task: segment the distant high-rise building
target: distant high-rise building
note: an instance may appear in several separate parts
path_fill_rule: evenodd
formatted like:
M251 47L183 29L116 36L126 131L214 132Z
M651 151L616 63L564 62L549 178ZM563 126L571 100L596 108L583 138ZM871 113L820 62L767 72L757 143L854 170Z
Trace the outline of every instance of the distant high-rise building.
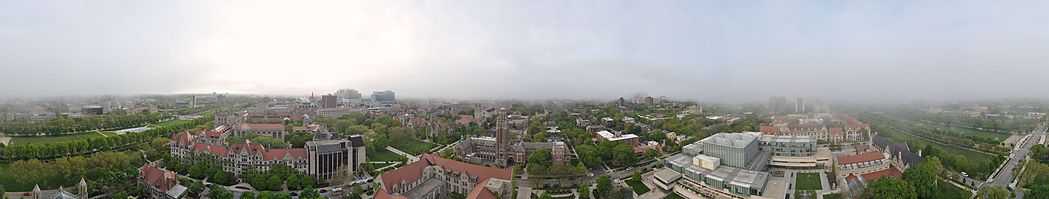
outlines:
M803 98L797 98L795 101L795 112L798 113L805 113L806 111L805 102Z
M373 100L380 103L385 104L394 104L396 101L395 94L393 91L387 90L385 91L379 91L373 92L372 97Z
M321 108L336 108L337 106L337 97L334 95L323 95L320 102Z
M339 97L339 98L350 99L360 99L363 95L358 91L354 89L341 89L337 91L336 91L335 95Z
M789 109L788 105L787 98L782 96L773 96L775 97L770 97L769 102L768 109L769 107L769 112L776 113L784 113L788 111Z
M81 110L82 114L89 115L101 115L104 113L104 109L102 106L94 105L90 105L86 106L83 106Z

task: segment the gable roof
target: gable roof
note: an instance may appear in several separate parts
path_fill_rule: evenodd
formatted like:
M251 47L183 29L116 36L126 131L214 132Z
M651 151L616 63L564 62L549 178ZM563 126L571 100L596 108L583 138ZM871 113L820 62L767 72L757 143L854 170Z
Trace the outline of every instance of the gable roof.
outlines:
M875 150L875 151L864 152L856 155L847 155L839 156L838 159L839 164L842 165L849 164L866 162L884 159L884 155L880 152Z
M143 179L145 184L163 192L166 192L177 184L176 181L174 172L165 170L158 167L152 164L148 163L139 168L140 175Z
M902 172L894 166L890 166L889 168L882 170L869 173L861 175L863 180L867 182L872 182L884 177L902 177Z
M293 148L291 149L271 149L267 151L263 155L263 160L269 160L286 159L284 158L291 159L306 159L306 153L305 149L301 148Z
M439 166L446 170L467 174L469 176L477 178L477 184L468 196L476 195L476 197L466 197L469 198L479 198L486 199L495 197L489 193L472 193L479 191L475 189L484 189L484 182L491 178L507 179L511 179L512 171L510 168L503 169L471 164L443 158L430 154L423 154L420 160L382 174L379 179L384 183L382 189L376 194L376 198L380 199L391 198L406 198L403 196L390 194L388 190L393 190L395 185L405 182L411 183L421 179L424 169L429 166ZM485 197L489 195L493 197Z
M172 142L173 142L180 146L188 146L192 144L193 139L193 135L189 132L182 132L172 135Z

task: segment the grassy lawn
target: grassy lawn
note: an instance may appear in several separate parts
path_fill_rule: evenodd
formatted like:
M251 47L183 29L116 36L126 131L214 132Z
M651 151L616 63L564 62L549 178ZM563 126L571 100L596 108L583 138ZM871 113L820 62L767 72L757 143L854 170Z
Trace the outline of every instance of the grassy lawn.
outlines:
M795 189L798 190L817 190L817 191L822 189L820 177L819 173L798 173L795 182Z
M940 181L938 184L935 198L969 198L973 195L967 191L952 185L948 182L944 181Z
M646 193L650 191L650 189L645 186L641 181L640 179L631 179L626 181L626 182L633 190L633 191L639 195Z
M433 144L424 142L414 139L404 139L397 141L392 141L391 146L398 149L411 154L415 155L419 155L424 153L428 153L430 149L437 145Z
M387 150L381 150L379 151L366 151L367 160L370 161L402 161L406 159L405 157L392 152Z
M89 133L84 133L72 135L54 136L48 136L26 137L12 137L12 145L25 144L53 143L71 141L84 139L95 138L103 137L103 133L106 136L113 136L116 134L109 132L91 132Z

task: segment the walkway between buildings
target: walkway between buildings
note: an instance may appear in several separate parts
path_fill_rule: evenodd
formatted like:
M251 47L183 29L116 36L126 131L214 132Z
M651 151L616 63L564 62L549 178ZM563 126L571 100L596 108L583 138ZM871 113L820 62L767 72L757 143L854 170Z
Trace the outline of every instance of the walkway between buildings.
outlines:
M393 146L387 146L386 149L397 154L404 156L407 158L408 158L409 162L413 162L418 161L418 157L417 157L413 155L402 151L392 147Z

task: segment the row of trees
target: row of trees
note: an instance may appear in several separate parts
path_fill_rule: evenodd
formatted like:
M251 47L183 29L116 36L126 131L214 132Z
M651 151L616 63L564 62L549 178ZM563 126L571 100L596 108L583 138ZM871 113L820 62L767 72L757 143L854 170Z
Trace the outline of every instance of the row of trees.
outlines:
M1044 199L1049 199L1049 165L1033 161L1027 164L1026 163L1026 168L1020 182L1023 188L1028 189L1024 192L1026 193L1025 198Z
M928 144L922 149L923 153L926 157L938 157L942 162L943 167L954 171L965 172L976 178L984 178L989 175L993 170L997 168L1001 162L1005 161L1005 158L1001 156L993 156L992 158L982 161L978 161L973 158L968 157L962 154L947 153L938 147Z
M607 176L604 175L597 178L596 183L596 188L593 194L595 198L604 199L629 199L633 198L633 193L632 189L619 187L612 184L612 180ZM588 191L587 189L583 191Z
M126 148L135 144L151 141L154 137L168 137L171 133L190 129L205 124L211 119L209 118L200 118L189 121L179 121L153 127L153 129L138 133L130 133L105 137L99 137L77 140L50 143L28 144L17 144L0 148L0 159L7 160L42 159L49 159L74 155L91 153L99 151L116 150Z
M586 169L581 163L574 166L571 163L567 162L558 163L553 161L550 150L542 149L529 154L527 165L528 173L531 175L547 175L551 176L574 175L581 175L586 173Z
M303 173L286 166L279 165L273 167L267 171L258 171L250 170L243 173L241 177L243 181L248 183L258 190L279 191L283 190L285 184L288 190L301 190L308 187L314 187L316 184L313 178L308 176Z
M969 193L960 189L950 188L952 185L937 176L946 175L946 170L939 157L935 155L928 155L925 160L905 171L902 178L889 177L880 179L869 184L862 194L860 198L868 198L909 199L928 199L951 198L969 198ZM1005 199L1010 196L1009 192L1002 187L986 186L978 192L978 198L995 199Z
M12 162L5 171L11 174L13 181L2 181L0 185L16 191L30 191L35 184L39 184L44 189L52 189L61 186L69 187L78 183L82 177L88 179L93 186L92 191L102 191L119 190L132 188L129 184L133 185L133 178L137 176L136 165L140 165L143 161L134 154L119 152L103 152L85 156L73 156L50 160L20 160Z
M611 167L619 167L633 165L639 160L637 155L635 155L632 145L620 142L601 142L595 145L584 144L576 146L576 151L580 157L580 159L587 167L594 168L600 168L603 163L607 164Z
M171 116L159 113L140 113L136 114L115 114L98 116L73 118L64 116L41 122L27 121L18 121L4 122L0 123L0 132L14 136L43 136L62 135L85 131L98 130L130 128L139 127L149 123L154 123L164 119L170 118Z

